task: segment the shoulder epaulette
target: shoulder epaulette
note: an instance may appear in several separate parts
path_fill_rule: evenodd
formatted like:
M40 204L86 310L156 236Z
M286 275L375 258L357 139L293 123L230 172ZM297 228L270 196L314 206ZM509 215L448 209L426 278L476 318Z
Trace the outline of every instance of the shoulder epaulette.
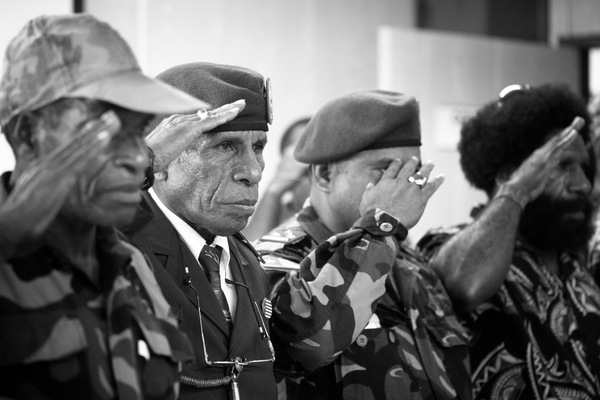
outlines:
M289 270L298 270L298 265L306 255L305 247L310 247L310 245L305 244L305 240L311 240L307 233L297 224L292 224L286 226L280 227L257 240L253 244L256 249L263 257L265 261L263 265L264 269Z
M266 235L257 240L253 243L256 249L262 254L265 252L275 251L286 246L292 246L303 241L308 235L299 225L295 224L277 228Z

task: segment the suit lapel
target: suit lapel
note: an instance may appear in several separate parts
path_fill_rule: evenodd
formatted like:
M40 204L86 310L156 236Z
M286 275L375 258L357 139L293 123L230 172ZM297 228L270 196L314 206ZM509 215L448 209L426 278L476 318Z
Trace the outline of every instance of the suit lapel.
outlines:
M256 317L253 303L251 300L247 289L236 284L237 303L235 320L230 345L230 355L235 355L245 348L245 344L249 338L257 334L259 326ZM248 269L248 263L238 250L237 245L233 240L229 239L229 243L231 255L230 265L233 277L235 281L247 285L250 289L255 291L252 283L246 270Z
M143 230L143 240L147 243L149 248L163 264L164 268L180 289L187 297L194 307L198 306L198 298L200 301L201 313L225 335L229 335L229 329L218 302L206 277L199 263L185 244L180 238L176 230L148 193L144 193L144 197L154 217ZM194 290L187 283L186 268L189 273Z

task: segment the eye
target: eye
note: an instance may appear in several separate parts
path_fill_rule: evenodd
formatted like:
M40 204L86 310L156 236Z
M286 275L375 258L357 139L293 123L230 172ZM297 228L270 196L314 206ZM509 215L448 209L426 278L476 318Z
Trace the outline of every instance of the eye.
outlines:
M261 142L257 142L259 143L255 143L253 146L254 151L258 153L262 152L264 150L265 144Z
M234 146L232 142L226 141L218 144L217 147L218 148L222 150L234 150Z
M562 160L559 164L559 169L563 171L568 171L574 169L579 166L581 165L574 160L570 159L564 159L566 160Z

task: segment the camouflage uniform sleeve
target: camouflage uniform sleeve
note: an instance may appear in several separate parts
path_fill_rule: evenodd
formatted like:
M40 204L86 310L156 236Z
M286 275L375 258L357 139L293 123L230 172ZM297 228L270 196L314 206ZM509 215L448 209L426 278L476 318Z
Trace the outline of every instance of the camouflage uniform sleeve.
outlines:
M406 236L406 230L395 218L380 210L371 210L348 231L333 236L318 246L300 262L298 271L290 271L275 285L272 295L273 308L272 330L275 343L279 348L277 368L292 372L311 371L330 363L348 346L353 342L367 324L385 290L385 281L392 267L398 247L398 239L403 240Z

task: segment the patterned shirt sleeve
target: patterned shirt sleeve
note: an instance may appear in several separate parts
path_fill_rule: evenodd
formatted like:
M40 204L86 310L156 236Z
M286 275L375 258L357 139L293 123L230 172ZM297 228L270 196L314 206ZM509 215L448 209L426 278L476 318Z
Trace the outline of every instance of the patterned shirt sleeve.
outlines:
M274 311L272 323L273 339L282 350L279 354L278 368L288 369L292 372L311 371L330 363L348 346L354 341L368 322L385 290L385 282L393 264L398 247L397 237L403 239L405 229L395 218L380 210L371 210L348 231L333 236L319 245L301 261L298 270L289 271L274 287L272 297Z

